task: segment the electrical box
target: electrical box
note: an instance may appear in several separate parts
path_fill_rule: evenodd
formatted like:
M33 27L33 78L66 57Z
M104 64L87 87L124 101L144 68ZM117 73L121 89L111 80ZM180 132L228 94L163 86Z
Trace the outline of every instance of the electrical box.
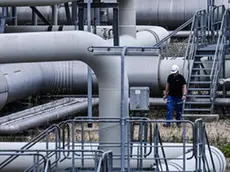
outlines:
M148 111L149 109L149 87L131 87L130 90L130 110L133 111Z

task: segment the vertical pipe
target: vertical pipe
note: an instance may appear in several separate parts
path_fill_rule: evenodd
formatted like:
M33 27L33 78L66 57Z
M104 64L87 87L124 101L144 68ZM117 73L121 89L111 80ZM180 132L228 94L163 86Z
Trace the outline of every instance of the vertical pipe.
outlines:
M77 3L78 2L74 1L72 3L72 21L73 25L77 25Z
M88 117L91 118L92 118L92 71L90 67L88 65L87 72L88 70L87 75L87 82L88 88L87 86L88 94ZM91 32L91 0L88 0L87 3L87 20L88 18L87 22L88 20L87 25L87 31L90 32Z
M95 8L94 13L94 15L96 19L96 25L100 25L101 18L100 15L100 8ZM93 0L93 2L98 3L100 3L100 0Z
M2 13L0 27L0 33L4 33L6 20L7 12L7 7L2 7Z
M66 3L64 4L65 8L66 16L67 20L67 24L70 25L71 25L72 21L70 12L69 5L70 4ZM73 22L73 24L74 24L74 23Z
M58 14L57 5L52 5L52 25L58 25Z
M12 18L13 16L12 22L15 27L17 24L17 7L12 7Z
M211 0L207 0L207 9L209 9L209 7L211 4Z
M125 76L125 56L127 49L127 47L124 47L122 51L121 58L121 172L125 172L125 165L126 167L125 161L125 157L126 149L125 151L126 135L126 124L125 120L127 116L126 112L125 97L124 88L125 90L125 85L124 83L125 79L124 74Z
M136 13L135 4L135 0L118 0L119 4L119 22L120 34L123 35L129 35L135 38L136 38Z
M84 30L84 9L83 8L79 8L78 11L78 29L80 30ZM77 25L76 23L75 25Z
M113 30L114 34L113 32L114 36L114 41L113 39L114 43L114 46L119 46L119 15L118 8L114 8L113 11Z
M74 157L75 153L74 151L75 149L75 139L76 133L75 135L76 124L73 120L71 123L72 123L71 131L72 137L72 153L71 151L72 155L72 172L75 172L75 155Z
M32 12L32 25L37 25L38 23L38 19L36 14L31 8Z
M226 72L225 69L226 71L225 65L225 63L226 65L225 60L223 56L222 58L224 59L222 62L222 77L225 78L226 78ZM226 88L226 84L223 84L223 89L222 87L223 94L223 98L226 98L227 89Z

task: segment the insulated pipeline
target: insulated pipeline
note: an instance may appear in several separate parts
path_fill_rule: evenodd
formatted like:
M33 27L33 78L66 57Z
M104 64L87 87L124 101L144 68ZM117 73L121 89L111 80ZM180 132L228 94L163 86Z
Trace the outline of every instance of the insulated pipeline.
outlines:
M207 9L207 0L169 0L135 0L136 5L136 25L157 25L165 27L168 29L172 30L178 27L184 23L194 15L197 10L203 9ZM28 7L17 7L18 16L18 20L19 24L26 24L31 23L31 19L32 13L31 9ZM112 10L107 9L103 8L105 9L101 9L101 23L107 24L112 22L112 17L113 15ZM67 23L66 17L65 10L64 6L60 6L58 10L58 23L62 25ZM52 7L38 7L39 11L51 22L52 18ZM220 5L224 4L228 9L229 5L228 0L215 0L215 5ZM104 2L114 2L114 0L104 0ZM17 0L10 0L15 2ZM133 16L132 21L135 16L131 15ZM5 0L5 2L9 0ZM44 0L40 2L44 2Z
M12 6L41 6L52 5L64 3L70 2L75 0L38 0L40 1L34 0L19 0L21 1L17 0L1 0L0 2L0 6L7 6L5 7Z

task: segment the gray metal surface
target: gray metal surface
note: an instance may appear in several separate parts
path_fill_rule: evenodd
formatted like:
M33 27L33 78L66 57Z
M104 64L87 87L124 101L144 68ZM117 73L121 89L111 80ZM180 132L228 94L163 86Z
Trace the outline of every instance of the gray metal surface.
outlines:
M5 80L7 84L6 95L3 96L3 102L1 103L2 107L6 102L9 103L39 92L43 93L47 93L47 91L58 90L62 93L62 92L69 93L86 94L87 92L86 86L87 80L86 66L84 63L80 62L73 61L69 62L65 61L65 62L36 63L24 64L10 64L0 65L0 69L6 78L1 82L5 83L4 80ZM156 95L158 92L159 86L157 78L159 78L158 69L153 65L159 66L160 62L159 56L155 57L140 57L126 57L127 63L126 68L129 74L130 83L134 86L149 86L151 89L151 94ZM134 38L126 36L121 38L121 44L123 45L127 44L136 45L150 46L155 44L157 40L164 38L168 33L166 30L160 27L150 27L148 31L141 31L137 33L137 39L135 40ZM95 75L93 73L93 94L97 94L98 92L97 80ZM32 52L39 51L37 48L31 49L31 54L34 54L35 57L37 55ZM62 59L65 59L65 55L63 51L61 55L58 56L63 56ZM140 30L148 28L149 27L139 27ZM113 41L111 40L106 40L112 45ZM32 26L28 28L35 28L36 31L41 31ZM6 36L14 37L15 34L11 35ZM58 29L58 26L53 28ZM152 34L153 31L156 34ZM29 35L27 34L21 34L24 35ZM27 44L25 39L25 44ZM31 58L28 56L29 60ZM65 30L65 26L63 29Z
M19 112L3 117L0 118L0 133L3 134L14 134L22 132L27 129L43 125L53 121L62 119L66 117L70 116L87 109L87 100L82 99L80 102L79 99L70 98L66 98L60 100L38 106ZM99 99L94 99L94 100L91 105L95 105L99 103Z
M135 0L118 0L119 6L119 21L120 35L129 35L135 38L136 36L136 9Z
M0 6L7 6L5 7L10 6L42 6L51 5L64 3L73 1L75 0L38 0L40 1L34 0L19 0L21 1L15 0L1 0L0 2Z
M92 118L92 70L89 65L87 68L87 88L88 104L88 117ZM87 31L90 32L91 32L91 23L92 19L91 14L91 0L88 0L87 3Z
M52 5L52 25L57 25L58 23L58 9L57 5Z
M149 109L149 87L130 87L130 110L133 111L148 111Z
M99 56L95 57L92 52L87 51L89 46L104 46L108 45L105 40L93 34L79 31L75 31L73 32L45 33L36 33L14 34L5 34L1 36L0 49L0 62L3 63L31 62L54 61L79 60L88 64L94 71L97 77L99 88L99 96L100 100L99 105L99 114L101 118L105 117L109 118L120 117L120 104L121 96L120 94L121 90L120 79L121 75L120 68L121 66L120 61L120 57L114 56L113 58L106 56ZM102 134L101 141L111 140L118 141L120 140L120 127L111 123L110 125L100 125L100 131ZM128 106L128 77L125 77L124 86L125 84L124 98L127 103L125 106ZM116 152L121 150L117 149L112 151ZM14 46L14 51L10 48ZM110 134L114 132L114 136Z
M170 0L172 1L164 0L135 0L136 6L136 21L138 25L157 25L165 27L168 29L174 29L181 25L193 16L197 10L206 9L207 5L207 0L196 0L192 1L188 0ZM21 7L18 10L19 18L19 23L23 24L31 22L31 9L24 7L21 10ZM106 22L109 21L112 23L112 10L102 9L101 16L102 21ZM60 24L65 24L66 20L64 6L61 6L58 11L59 15L58 19ZM46 16L50 16L50 17L46 17L51 20L51 8L49 7L42 7L41 9L42 13ZM216 0L215 3L217 5L225 4L228 9L229 5L228 0ZM113 0L106 0L105 2L111 1L114 2ZM126 16L122 15L122 17L128 17ZM132 20L134 19L134 14Z
M167 30L161 27L155 26L136 26L137 38L140 42L140 39L145 40L145 45L147 41L148 38L148 41L152 41L152 45L157 43L160 39L161 40L166 37L169 33ZM54 32L59 30L60 26L44 26L38 25L40 26L6 26L5 29L5 33L14 33L33 32L46 32L49 30ZM113 34L112 27L110 26L97 26L96 31L97 35L107 40L107 39L111 39L113 38ZM75 30L75 26L63 26L62 29L64 31L71 31ZM86 27L85 25L84 30L87 31L87 26ZM182 36L187 36L185 35L182 32ZM162 46L166 46L165 42ZM90 29L93 30L93 28ZM169 43L169 42L170 41L166 42ZM143 40L142 43L144 42Z
M2 108L6 104L40 92L42 93L46 93L50 91L59 89L61 95L62 91L64 93L87 94L87 65L82 62L71 61L69 62L58 62L42 63L10 64L0 65L1 77L1 89L2 89L0 98L1 100L0 104ZM169 60L160 60L160 57L147 57L126 57L126 68L129 80L130 86L148 86L150 89L150 93L152 97L161 96L167 79L167 77L170 72L170 67L174 64L178 64L182 70L183 64L183 59ZM93 73L93 95L98 93L97 77ZM230 69L226 67L226 77L230 77ZM230 63L230 61L226 60L226 65L227 67ZM227 84L227 89L229 89L230 84ZM226 103L222 102L226 105L229 103Z
M0 24L0 33L4 33L6 22L7 12L7 8L5 7L0 8L2 9L1 19Z
M157 25L166 27L168 29L174 29L184 23L194 15L196 11L202 9L206 9L207 5L207 1L205 0L193 0L195 1L187 0L170 0L172 1L166 0L135 0L136 6L136 14L137 24L140 25L147 25L145 24L153 25ZM220 5L225 4L228 9L229 5L229 4L228 0L215 0L215 5ZM104 18L108 18L109 21L111 21L111 15L112 15L110 11L106 11L105 15L110 15L108 16L104 16ZM108 1L112 1L110 0L105 0Z
M161 134L163 134L165 129L161 129L160 125L166 121L162 120L150 120L146 118L125 118L126 128L128 132L125 134L128 139L124 142L127 152L112 152L112 159L108 158L109 162L103 164L112 165L112 168L116 171L120 171L120 168L117 164L109 164L114 161L120 160L124 154L127 158L127 164L125 164L125 170L132 172L140 172L159 169L158 171L177 171L195 171L196 169L205 170L208 166L210 172L224 172L226 165L226 161L222 152L214 147L210 146L206 136L205 137L206 132L203 121L201 120L193 122L182 120L180 121L192 132L191 137L192 142L189 144L185 142L185 138L181 143L162 143ZM33 160L28 154L33 154L35 153L49 158L53 172L54 171L61 170L69 168L74 171L76 166L79 171L95 171L95 168L99 167L97 159L105 152L100 149L103 142L95 142L95 140L89 140L85 137L76 137L76 134L83 136L90 135L94 133L97 137L101 137L100 133L97 126L101 123L107 124L114 123L121 125L120 118L95 118L91 119L85 118L76 118L73 120L64 121L56 125L51 126L27 143L18 142L12 143L2 142L0 144L0 170L4 172L7 171L13 171L16 169L20 172L26 169L33 169L35 163ZM152 134L147 136L147 142L143 142L141 139L144 133L138 133L139 140L131 140L131 133L130 126L134 124L140 124L140 126L145 124ZM117 141L107 140L107 143L111 148L116 147L121 147L122 141ZM94 127L93 129L89 129L86 124L92 122ZM197 159L204 160L205 166L197 166L201 163ZM41 169L46 160L40 159ZM105 170L101 172L109 172L109 168ZM139 132L137 128L134 128L135 132ZM188 133L182 136L186 138ZM24 157L19 155L25 153ZM137 163L141 161L143 162L141 164ZM53 140L49 140L51 136ZM182 159L186 161L183 163ZM171 122L176 123L176 121Z

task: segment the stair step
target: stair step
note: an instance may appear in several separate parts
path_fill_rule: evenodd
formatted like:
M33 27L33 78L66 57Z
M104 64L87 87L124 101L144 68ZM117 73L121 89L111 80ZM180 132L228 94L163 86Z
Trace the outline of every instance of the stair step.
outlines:
M209 91L211 89L209 88L188 88L189 91Z
M213 64L213 61L194 61L194 64Z
M209 57L210 55L210 57L215 55L215 50L197 50L196 55L197 56L198 55L204 57Z
M218 121L219 119L219 114L183 114L182 116L185 120L189 120L194 121L197 119L202 118L205 122L209 122Z
M202 57L206 57L208 55L204 56L206 55L200 54L196 54L195 57L202 58ZM213 54L209 54L208 56L210 57L214 57L215 56L214 52Z
M212 70L212 68L194 68L191 70Z
M210 84L212 82L210 81L190 81L190 84Z
M208 108L209 109L205 108L190 108L186 109L185 107L184 111L189 111L190 112L194 111L205 112L210 112L210 109Z
M191 75L191 77L210 77L210 75Z
M186 97L200 98L210 98L210 95L205 95L195 94L197 95L194 94L192 95L187 95Z
M197 51L215 51L216 50L216 46L218 45L215 44L212 44L208 45L204 47L198 47Z
M195 105L200 105L198 104L203 105L209 105L213 103L211 102L185 102L186 105L190 105L188 104Z

